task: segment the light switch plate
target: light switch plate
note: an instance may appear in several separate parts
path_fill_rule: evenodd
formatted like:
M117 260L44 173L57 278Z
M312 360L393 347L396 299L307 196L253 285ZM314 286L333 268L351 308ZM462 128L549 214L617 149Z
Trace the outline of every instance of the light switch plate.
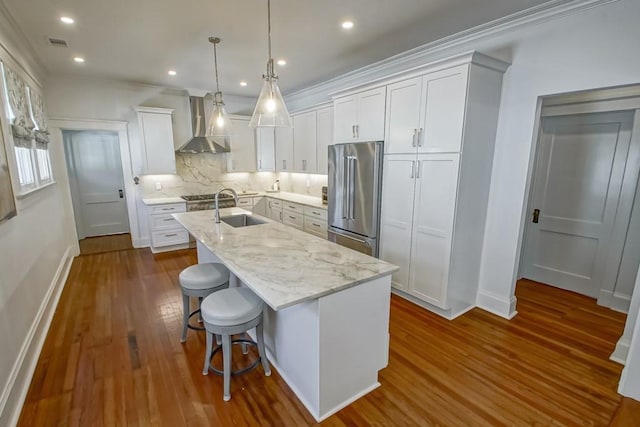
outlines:
M162 184L160 182L156 182L155 185L156 190L161 190L162 188Z

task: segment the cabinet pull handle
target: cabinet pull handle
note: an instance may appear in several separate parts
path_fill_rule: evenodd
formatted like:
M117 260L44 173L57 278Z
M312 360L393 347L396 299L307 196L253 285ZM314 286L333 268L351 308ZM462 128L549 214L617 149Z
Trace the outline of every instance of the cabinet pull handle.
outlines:
M169 234L165 234L165 237L170 237L177 236L177 233L173 233Z
M356 125L356 138L359 138L359 125Z
M417 132L418 130L414 128L412 138L412 147L416 147L416 140Z
M413 161L412 160L411 174L410 178L415 178L415 163L417 162Z
M162 220L166 222L167 221L172 221L175 219L171 218L167 218L167 219Z
M259 160L259 169L262 169L262 162L263 161Z
M174 208L162 208L163 211L169 211L174 210Z
M355 135L355 125L352 125L352 138L356 139L354 138L356 137Z
M279 212L280 221L282 221L283 217L282 219L283 215L282 212Z
M417 135L417 143L418 147L422 147L423 143L422 136L423 132L423 128L419 128Z
M286 170L286 160L281 161L283 162L283 170Z
M296 217L289 215L289 217L288 215L289 219L291 219L295 220L296 218Z
M320 213L315 211L310 212L314 215L319 216L320 216Z
M320 227L320 225L315 223L312 223L313 226Z
M416 178L418 179L420 178L420 174L421 166L422 162L421 161L417 161L417 169Z

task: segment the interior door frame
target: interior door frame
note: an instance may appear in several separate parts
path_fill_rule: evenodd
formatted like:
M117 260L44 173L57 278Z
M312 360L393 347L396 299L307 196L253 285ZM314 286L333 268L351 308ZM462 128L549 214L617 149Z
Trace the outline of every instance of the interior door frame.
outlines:
M527 196L522 215L521 230L522 237L519 244L519 258L517 278L521 280L524 268L529 229L528 225L533 207L533 195L535 172L538 165L538 158L540 151L540 142L543 130L542 123L543 118L555 116L630 111L635 111L631 139L618 206L623 205L633 205L636 189L640 184L638 173L640 166L640 85L600 89L582 92L539 97L534 134L535 138L532 148L532 161L529 168L527 187L526 192ZM605 262L603 283L597 300L598 304L614 309L625 312L629 309L630 300L614 293L620 259L609 256ZM612 232L614 236L626 235L631 212L626 218L621 218L617 208ZM629 168L629 164L636 167Z
M142 247L136 204L136 194L128 134L128 122L124 121L58 118L55 117L48 120L50 130L52 137L59 139L64 145L63 131L100 131L115 132L118 136L126 202L132 242L134 247ZM65 174L66 181L70 183L68 172L68 164L65 156L63 160L65 165L63 173ZM74 226L77 230L76 220L74 215ZM73 209L72 203L68 208Z

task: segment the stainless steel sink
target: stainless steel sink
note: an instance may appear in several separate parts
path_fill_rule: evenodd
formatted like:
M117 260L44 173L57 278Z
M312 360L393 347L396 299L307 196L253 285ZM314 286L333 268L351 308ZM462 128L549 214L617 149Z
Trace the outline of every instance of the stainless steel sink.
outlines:
M263 224L267 223L250 215L242 214L240 215L236 215L225 217L220 218L220 222L221 221L233 227L243 227Z

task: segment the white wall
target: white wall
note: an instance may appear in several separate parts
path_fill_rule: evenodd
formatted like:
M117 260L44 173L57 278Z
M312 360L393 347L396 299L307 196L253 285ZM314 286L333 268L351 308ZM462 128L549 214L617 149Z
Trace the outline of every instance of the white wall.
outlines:
M58 291L65 275L65 270L75 250L74 231L70 212L67 208L70 198L67 184L60 172L64 166L62 147L53 141L50 146L54 179L59 182L17 201L18 216L0 224L0 342L2 346L0 353L0 425L11 425L19 411L38 357L41 343L44 338L49 317L53 312ZM0 58L25 78L34 82L38 80L37 66L28 62L27 57L20 55L28 50L18 44L19 40L0 11ZM3 106L0 105L1 120L6 144L10 134ZM9 148L9 161L13 161L12 152ZM13 58L19 58L20 62L16 62Z

